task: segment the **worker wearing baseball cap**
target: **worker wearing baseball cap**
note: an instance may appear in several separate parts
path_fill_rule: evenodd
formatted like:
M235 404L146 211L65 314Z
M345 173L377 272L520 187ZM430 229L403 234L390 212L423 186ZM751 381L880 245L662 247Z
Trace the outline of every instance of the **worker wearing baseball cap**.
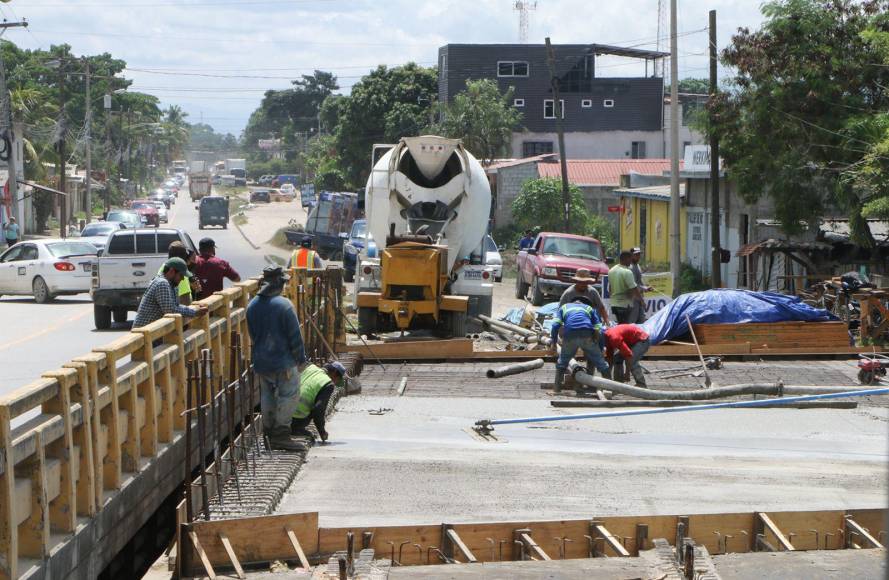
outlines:
M327 442L328 434L325 428L327 406L335 390L336 385L341 383L348 376L344 365L337 361L326 363L323 368L310 364L303 371L300 378L300 399L291 421L291 434L298 437L315 438L307 429L310 422L314 422L315 426L322 441Z
M640 324L646 321L644 297L644 293L652 290L652 287L645 285L643 281L643 273L639 264L641 259L642 251L641 247L635 247L631 249L631 260L629 268L633 274L636 285L639 290L639 296L634 302L630 312L629 323L634 324Z
M228 262L216 256L216 242L210 238L202 238L199 243L199 255L195 261L194 271L201 285L201 290L199 295L201 299L208 297L214 293L222 290L224 286L224 279L228 279L233 282L237 282L241 280L240 276Z
M179 304L176 290L182 281L191 276L186 263L182 258L174 257L168 259L163 265L160 272L151 282L142 297L138 309L133 328L145 326L160 319L165 315L175 313L189 318L201 315L207 311L205 306L188 307Z

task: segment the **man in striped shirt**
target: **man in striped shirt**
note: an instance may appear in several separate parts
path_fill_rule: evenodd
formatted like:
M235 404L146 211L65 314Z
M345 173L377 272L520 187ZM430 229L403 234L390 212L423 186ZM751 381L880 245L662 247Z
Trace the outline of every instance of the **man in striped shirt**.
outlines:
M202 315L207 311L206 307L201 305L190 307L180 305L176 289L184 278L190 276L186 263L182 258L169 258L164 264L160 274L153 279L141 300L134 323L133 328L145 326L161 318L166 314L176 313L188 318Z

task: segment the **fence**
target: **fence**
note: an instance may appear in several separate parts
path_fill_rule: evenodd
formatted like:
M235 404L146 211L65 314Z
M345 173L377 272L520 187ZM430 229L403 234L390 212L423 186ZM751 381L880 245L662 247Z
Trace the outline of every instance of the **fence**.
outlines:
M212 351L216 373L224 377L229 367L232 335L239 336L242 346L249 351L249 335L246 331L246 305L257 286L257 281L246 281L202 301L209 315L188 321L171 314L72 361L0 399L0 578L17 578L29 568L47 558L55 544L69 539L83 518L95 518L131 477L136 477L185 429L186 361L194 359L202 348Z

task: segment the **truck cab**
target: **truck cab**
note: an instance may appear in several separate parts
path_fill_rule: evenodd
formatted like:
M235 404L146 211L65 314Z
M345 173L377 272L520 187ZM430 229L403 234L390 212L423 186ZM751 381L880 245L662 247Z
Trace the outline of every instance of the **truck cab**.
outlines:
M599 240L590 237L553 232L541 232L535 239L531 247L518 253L516 260L517 270L515 293L516 298L523 299L531 292L531 303L536 306L540 306L549 298L557 298L574 283L570 280L580 268L589 269L592 275L599 280L609 272Z

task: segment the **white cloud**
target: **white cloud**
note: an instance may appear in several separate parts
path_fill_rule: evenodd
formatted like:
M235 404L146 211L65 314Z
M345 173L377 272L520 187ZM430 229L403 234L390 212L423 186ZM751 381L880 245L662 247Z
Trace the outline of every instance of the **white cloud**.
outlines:
M282 77L265 79L220 78L127 71L126 76L134 80L134 89L157 94L165 104L179 103L194 121L202 118L221 131L240 132L267 89L289 87L289 80L317 68L335 72L345 90L376 64L395 65L410 61L431 65L437 61L437 47L450 42L477 43L516 43L519 21L510 0L390 0L386 2L360 0L33 0L27 3L14 1L0 6L8 19L26 17L31 23L29 31L12 29L5 37L28 49L68 42L76 53L108 52L127 61L133 69L154 69L182 73ZM631 45L654 49L657 35L657 0L625 0L616 4L586 0L538 0L538 8L531 13L530 37L535 43L550 35L554 43L593 43ZM694 31L707 27L708 9L718 9L719 45L724 47L738 26L758 27L761 19L757 2L720 0L681 0L679 30L690 33L680 40L680 76L706 76L707 33ZM625 67L607 67L608 74L621 74Z

